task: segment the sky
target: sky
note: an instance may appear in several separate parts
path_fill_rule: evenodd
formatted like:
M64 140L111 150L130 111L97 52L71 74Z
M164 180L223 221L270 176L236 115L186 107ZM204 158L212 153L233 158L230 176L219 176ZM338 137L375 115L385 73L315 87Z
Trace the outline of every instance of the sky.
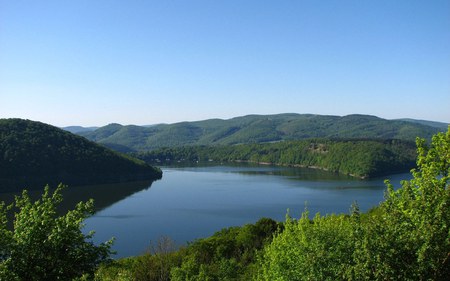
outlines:
M250 114L303 113L331 115L368 114L388 119L409 118L438 121L450 123L450 1L428 0L366 0L319 0L276 0L270 1L222 0L197 1L105 0L48 1L0 0L0 118L24 118L61 126L101 126L112 123L144 125L219 118L224 119Z

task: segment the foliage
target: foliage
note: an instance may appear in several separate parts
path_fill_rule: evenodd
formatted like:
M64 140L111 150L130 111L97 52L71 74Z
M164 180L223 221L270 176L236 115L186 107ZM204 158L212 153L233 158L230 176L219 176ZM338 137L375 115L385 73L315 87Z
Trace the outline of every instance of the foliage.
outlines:
M446 134L441 133L434 136L430 148L426 145L424 140L418 138L417 143L418 148L417 169L412 171L413 179L402 183L402 188L395 190L389 181L386 201L380 206L381 212L379 216L371 218L364 231L367 232L356 252L358 256L358 266L355 271L356 275L372 279L382 279L386 276L395 276L399 279L410 280L418 279L431 280L445 280L450 274L450 192L449 187L450 165L450 127ZM369 240L369 235L377 238Z
M424 140L417 139L418 148L417 169L412 171L414 178L409 181L403 181L401 189L395 190L389 182L385 201L376 210L363 215L355 208L350 216L342 215L334 215L323 217L316 215L313 220L308 219L307 213L303 214L300 220L294 221L288 218L285 225L285 231L276 236L271 244L267 246L259 261L260 267L257 280L446 280L450 274L450 193L449 189L450 161L450 127L446 134L440 133L433 137L431 146L427 147Z
M415 151L413 142L394 140L358 140L354 139L348 140L311 139L300 141L285 141L273 143L257 144L245 144L230 146L190 146L175 148L166 148L148 152L135 154L135 156L150 163L170 163L182 161L188 162L207 161L225 162L232 161L241 161L282 165L313 167L360 177L370 177L410 170L414 165Z
M345 280L345 273L347 269L352 263L352 252L354 248L352 236L352 228L351 221L345 215L331 215L323 217L318 214L311 221L308 216L308 212L304 212L299 220L295 221L288 217L285 224L285 229L282 233L275 237L271 244L266 247L263 258L261 261L260 280Z
M177 251L174 243L169 237L162 237L157 241L156 245L152 245L149 253L140 256L122 259L108 264L103 264L95 274L95 280L109 281L116 280L156 280L161 281L170 280L170 270L173 268L181 265L182 258L185 254L185 250L183 247Z
M32 203L27 191L23 191L22 196L16 198L14 204L7 207L0 204L0 280L71 280L92 275L99 264L108 260L111 253L112 240L97 246L90 241L93 236L93 232L86 235L82 233L83 222L93 211L93 201L81 202L72 210L68 211L65 215L59 216L57 212L57 207L62 200L61 191L64 186L60 185L51 195L48 185L41 199ZM7 210L15 210L15 216L13 230L8 229Z
M257 251L262 249L264 245L272 239L273 234L280 230L280 225L276 222L267 218L263 218L254 224L249 224L242 227L233 227L221 230L209 238L201 239L189 245L184 256L181 266L172 269L171 280L248 280L253 274L255 269L254 265Z
M137 159L113 151L78 136L49 125L38 122L18 119L0 119L0 190L11 189L18 189L25 185L29 188L39 188L46 184L56 184L63 182L73 185L78 184L111 183L124 181L156 179L161 178L161 171L152 167Z
M147 280L151 281L162 280L250 280L256 271L256 262L257 252L270 242L274 234L282 229L282 225L270 219L264 218L254 224L250 224L240 227L233 227L224 229L207 238L197 240L175 251L172 242L166 238L161 238L148 254L136 257L123 259L100 267L96 274L96 280Z
M194 122L184 122L172 124L160 124L152 126L141 127L132 125L124 126L117 124L111 124L90 132L81 132L80 135L122 152L139 152L153 150L165 147L176 147L192 145L206 145L206 146L243 144L298 140L314 138L368 138L414 140L416 136L428 138L440 131L442 127L429 122L421 124L417 122L382 119L374 116L362 115L350 115L345 117L304 114L279 114L275 115L251 115L233 118L228 120L213 119Z

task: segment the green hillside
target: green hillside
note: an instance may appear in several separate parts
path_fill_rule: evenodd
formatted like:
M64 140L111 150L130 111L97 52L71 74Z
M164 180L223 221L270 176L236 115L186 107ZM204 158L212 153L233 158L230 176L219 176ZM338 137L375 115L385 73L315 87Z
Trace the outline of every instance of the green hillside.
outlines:
M417 136L428 139L434 134L440 131L445 131L438 127L416 122L397 120L389 120L367 115L349 115L344 117L306 114L278 114L276 115L251 115L224 120L214 119L192 122L184 122L172 124L161 124L149 127L131 126L124 126L117 124L111 124L91 132L84 132L78 133L89 139L103 144L111 148L122 152L145 151L166 147L177 147L189 145L230 145L245 143L260 143L287 140L298 140L312 138L363 138L398 139L414 141Z
M61 182L72 185L78 185L102 183L111 183L141 180L152 180L161 178L161 171L150 166L139 160L120 154L81 137L52 126L38 122L18 119L0 119L0 191L25 188L30 189L35 187L42 188L43 184L57 184Z
M364 178L391 174L397 172L403 172L408 171L415 166L416 155L414 142L397 140L363 140L352 139L346 140L310 139L309 140L276 142L276 143L230 145L226 146L190 146L171 148L165 148L136 154L136 156L150 163L170 164L178 162L195 162L199 161L232 162L240 161L293 166L312 167L354 176Z

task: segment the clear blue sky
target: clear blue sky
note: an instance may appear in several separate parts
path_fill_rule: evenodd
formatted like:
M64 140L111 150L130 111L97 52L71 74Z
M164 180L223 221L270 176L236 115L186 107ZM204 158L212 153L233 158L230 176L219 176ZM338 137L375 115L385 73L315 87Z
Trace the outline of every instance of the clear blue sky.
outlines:
M180 1L110 0L42 1L0 0L0 118L25 118L62 126L72 125L97 126L114 122L139 125L231 117L249 114L268 114L289 112L340 115L356 113L376 115L388 119L411 118L450 122L450 1L379 0L293 1L248 1L244 0L202 1L186 0Z

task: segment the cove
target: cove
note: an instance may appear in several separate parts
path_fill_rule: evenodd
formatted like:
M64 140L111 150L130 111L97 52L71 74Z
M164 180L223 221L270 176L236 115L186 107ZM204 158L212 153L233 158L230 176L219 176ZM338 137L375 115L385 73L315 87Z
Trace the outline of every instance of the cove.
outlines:
M130 195L101 209L92 217L86 220L85 231L96 230L95 241L99 243L114 237L116 238L114 248L117 252L116 258L138 255L144 253L152 241L156 242L161 236L168 236L181 246L195 239L207 237L224 227L237 226L255 222L262 217L269 217L283 222L288 211L291 217L298 218L305 209L309 210L311 216L318 212L323 215L331 213L348 213L352 202L356 201L362 211L366 211L382 202L385 189L384 179L389 179L398 187L400 180L411 178L410 174L398 174L376 179L360 180L315 169L249 165L237 165L235 166L175 167L163 168L163 178L143 188L128 187L133 190Z

